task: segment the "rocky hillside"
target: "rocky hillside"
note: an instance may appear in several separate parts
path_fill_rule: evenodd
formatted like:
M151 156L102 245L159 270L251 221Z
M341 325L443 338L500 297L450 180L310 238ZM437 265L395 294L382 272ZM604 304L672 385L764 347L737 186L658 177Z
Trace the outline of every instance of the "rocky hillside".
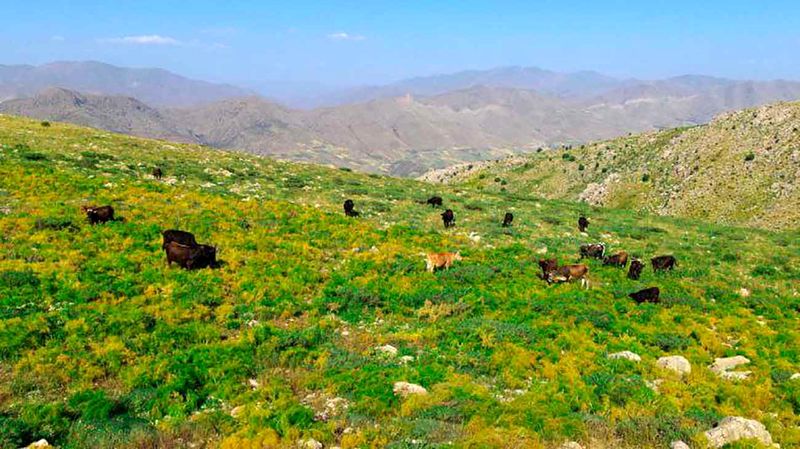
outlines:
M708 125L641 134L592 144L538 152L534 154L478 164L469 164L429 173L422 178L431 182L464 184L498 192L529 193L556 199L580 200L592 205L631 209L661 214L701 218L718 222L770 228L797 228L800 219L800 103L780 103L774 105L721 115Z
M800 234L740 228L542 199L531 191L514 193L425 183L254 157L245 154L129 137L83 127L0 116L0 448L20 448L43 439L59 448L131 449L152 448L516 448L661 449L680 439L694 447L755 447L775 441L785 448L800 447L800 327ZM193 231L199 242L216 245L220 267L193 271L166 266L160 230ZM654 273L648 266L639 280L628 279L623 269L578 257L580 243L604 241L612 253L623 249L639 259L671 253L680 261L674 272ZM538 258L589 264L588 289L578 282L548 286L539 276ZM463 257L448 270L426 273L424 253L459 250ZM81 205L113 205L118 220L91 226L81 211ZM439 210L419 202L438 194L455 213L456 227L444 229ZM627 295L652 285L661 289L660 303L637 304ZM578 215L586 212L592 222L586 234L575 229ZM353 199L359 218L344 217L342 202ZM510 228L499 225L507 210L516 216ZM154 166L163 168L163 180L150 176Z

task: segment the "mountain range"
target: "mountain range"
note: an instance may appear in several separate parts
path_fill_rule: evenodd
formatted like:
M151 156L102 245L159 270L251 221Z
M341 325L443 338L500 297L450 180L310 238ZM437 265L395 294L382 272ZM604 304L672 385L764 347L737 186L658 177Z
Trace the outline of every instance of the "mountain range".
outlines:
M0 113L71 122L134 135L231 148L293 160L331 164L365 171L415 177L429 170L469 161L494 159L547 146L571 145L643 131L706 123L719 113L785 100L800 99L800 83L787 81L739 81L701 76L684 76L655 81L621 80L593 72L559 73L533 68L504 68L412 79L388 85L339 92L343 105L306 109L289 108L243 89L191 80L159 70L125 69L98 63L56 63L27 70L54 74L50 78L7 74L23 69L0 67L0 92L18 92L0 104ZM41 89L49 81L53 86Z

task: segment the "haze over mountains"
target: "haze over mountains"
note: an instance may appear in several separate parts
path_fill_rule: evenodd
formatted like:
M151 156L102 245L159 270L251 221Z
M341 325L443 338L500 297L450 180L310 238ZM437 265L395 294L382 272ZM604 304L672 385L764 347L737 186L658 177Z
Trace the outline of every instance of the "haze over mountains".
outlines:
M700 76L685 76L654 81L621 80L593 72L560 73L534 68L511 67L411 79L383 86L351 89L317 97L316 104L337 104L308 110L287 108L243 89L187 79L159 69L128 69L90 62L86 63L55 63L40 67L0 65L0 98L10 98L0 104L0 112L77 123L129 134L239 149L294 160L335 164L361 170L411 176L460 162L491 159L548 145L573 144L619 136L631 132L705 123L721 112L786 100L800 99L800 83L787 81L739 81Z

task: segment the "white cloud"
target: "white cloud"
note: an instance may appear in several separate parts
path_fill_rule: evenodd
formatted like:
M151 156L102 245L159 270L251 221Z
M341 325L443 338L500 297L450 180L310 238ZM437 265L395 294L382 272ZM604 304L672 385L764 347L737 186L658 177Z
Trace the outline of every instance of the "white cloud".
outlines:
M149 45L181 45L181 42L171 37L156 35L140 35L136 36L128 36L113 38L101 39L100 41L105 43L120 44Z
M65 38L63 36L57 35L53 35L55 36L51 36L51 41L57 42L61 42L65 41Z
M344 32L333 33L328 35L327 37L332 40L345 41L361 41L366 39L365 36L361 35L352 34Z

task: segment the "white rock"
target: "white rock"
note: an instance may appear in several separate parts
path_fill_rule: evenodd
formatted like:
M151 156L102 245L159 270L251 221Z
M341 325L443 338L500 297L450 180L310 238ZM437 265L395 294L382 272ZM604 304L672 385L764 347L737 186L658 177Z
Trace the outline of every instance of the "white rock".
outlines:
M404 364L414 361L414 357L409 355L405 355L405 356L400 357L399 361Z
M749 297L751 293L749 289L745 288L741 288L739 291L740 296L744 297L745 298Z
M46 439L41 439L37 441L30 444L30 445L26 446L26 449L43 449L50 448L52 447Z
M399 350L395 347L391 345L382 345L384 346L380 346L376 347L376 350L384 354L388 355L393 356L397 355L398 351Z
M678 440L670 443L670 449L690 449L690 446L688 445L684 442L680 440Z
M664 380L662 379L655 379L651 381L647 380L644 381L648 388L657 393L659 393L659 388L661 384L662 384Z
M743 356L739 355L739 356L720 358L716 358L713 364L708 367L712 370L716 372L727 371L738 366L750 363L749 359Z
M548 252L548 248L547 247L544 247L540 248L535 251L537 253L535 254L543 255L547 253Z
M230 416L234 418L237 418L242 415L242 414L244 410L244 406L238 406L233 408L230 412Z
M763 424L757 421L748 419L741 417L726 417L720 422L718 426L705 432L705 436L711 448L720 448L725 445L743 439L756 439L767 446L772 445L772 440L771 436Z
M637 362L641 361L641 357L637 354L627 350L610 354L608 356L609 359L626 359L632 361Z
M714 363L708 367L709 369L720 377L727 380L742 380L748 378L751 373L750 371L729 371L732 369L739 366L750 363L750 360L743 356L733 356L735 357L716 358Z
M673 371L681 375L685 375L691 373L691 365L685 357L676 355L677 356L667 356L659 358L656 363L657 366L666 369Z
M322 449L324 444L312 438L298 441L297 447L303 449Z
M395 382L393 388L394 394L405 397L411 395L418 394L423 395L427 394L427 390L423 387L419 385L401 381L399 382Z
M800 379L800 373L795 373L790 376L790 380L795 380Z
M574 441L569 441L564 443L558 448L561 449L583 449L583 446L578 443Z

